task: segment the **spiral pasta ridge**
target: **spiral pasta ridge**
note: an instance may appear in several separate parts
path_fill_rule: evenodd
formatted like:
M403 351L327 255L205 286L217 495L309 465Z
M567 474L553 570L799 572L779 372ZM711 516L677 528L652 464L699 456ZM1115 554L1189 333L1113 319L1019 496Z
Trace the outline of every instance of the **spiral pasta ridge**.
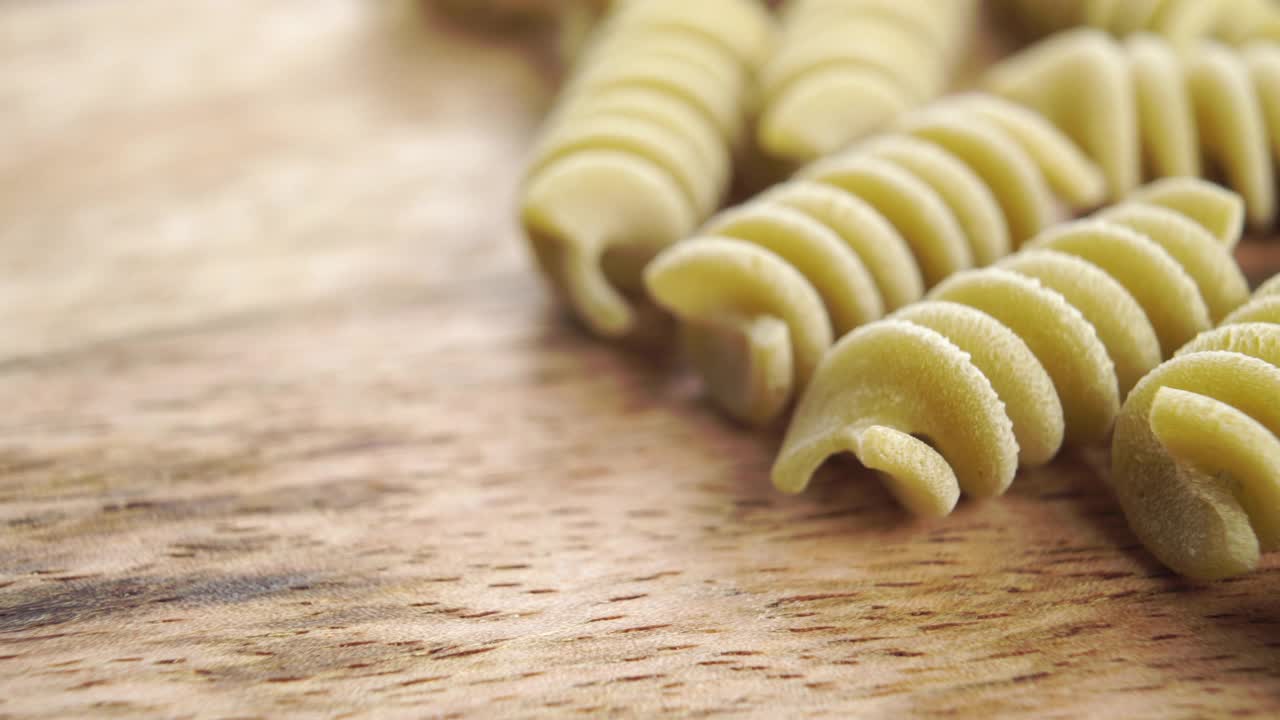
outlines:
M920 298L926 290L957 271L993 262L1058 218L1064 204L1074 211L1098 204L1104 191L1101 174L1067 138L1034 113L988 95L957 96L902 117L897 132L871 139L803 168L795 178L712 218L696 235L663 251L646 270L645 281L652 299L679 319L689 353L714 400L735 419L763 425L779 415L807 382L835 338Z
M1113 199L1121 198L1140 183L1145 170L1150 177L1203 176L1215 170L1228 185L1244 197L1249 220L1258 227L1273 224L1276 214L1276 181L1274 163L1280 161L1280 45L1265 43L1234 49L1209 41L1178 49L1163 39L1141 33L1120 41L1095 30L1077 30L1051 38L996 65L984 76L987 89L1038 110L1069 134L1105 170Z
M1280 276L1261 287L1250 302L1229 314L1217 328L1201 334L1144 378L1129 396L1119 415L1113 440L1111 483L1131 528L1148 549L1164 564L1185 576L1209 580L1243 573L1255 568L1262 553L1280 549L1280 281Z
M756 0L634 0L618 3L596 29L549 116L529 162L521 199L521 224L542 270L588 328L604 336L623 336L633 329L636 317L626 295L640 291L640 269L660 248L686 235L719 206L730 182L733 151L743 135L755 72L772 45L772 19Z
M1065 442L1085 446L1105 441L1127 392L1167 355L1248 300L1248 286L1224 243L1192 219L1224 201L1219 191L1200 181L1147 188L1138 198L1083 219L1051 227L992 267L962 271L940 282L923 301L850 333L827 352L802 396L773 469L773 483L784 491L799 492L825 458L846 451L885 476L887 485L912 512L943 516L952 509L961 491L978 497L1000 494L1010 485L1018 466L1048 462ZM1199 200L1187 183L1197 183L1205 189Z
M1057 0L1053 3L1042 0L1004 0L1003 4L1026 29L1035 34L1048 34L1079 26L1088 26L1120 36L1143 32L1160 35L1174 42L1183 43L1206 38L1214 38L1230 44L1242 44L1258 40L1280 41L1280 7L1270 0Z
M761 106L756 138L761 148L771 158L800 163L833 153L855 140L881 129L905 111L932 99L943 90L955 58L970 34L975 3L971 0L950 0L941 4L933 0L790 0L783 5L780 37L776 52L761 70Z

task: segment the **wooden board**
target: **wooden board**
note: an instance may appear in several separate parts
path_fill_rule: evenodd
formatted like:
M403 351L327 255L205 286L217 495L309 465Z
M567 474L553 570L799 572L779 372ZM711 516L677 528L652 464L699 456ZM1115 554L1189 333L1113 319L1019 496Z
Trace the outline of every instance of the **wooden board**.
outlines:
M779 496L766 482L777 436L740 433L709 411L669 355L621 351L589 341L551 308L508 218L521 157L553 85L522 50L435 27L406 3L330 0L227 3L220 0L12 0L0 6L0 269L0 716L330 717L727 716L1274 716L1280 709L1280 562L1246 578L1201 587L1168 575L1135 544L1088 454L1021 476L1004 499L963 503L949 520L911 522L871 477L836 466L802 497ZM1245 249L1255 276L1280 266L1265 243Z

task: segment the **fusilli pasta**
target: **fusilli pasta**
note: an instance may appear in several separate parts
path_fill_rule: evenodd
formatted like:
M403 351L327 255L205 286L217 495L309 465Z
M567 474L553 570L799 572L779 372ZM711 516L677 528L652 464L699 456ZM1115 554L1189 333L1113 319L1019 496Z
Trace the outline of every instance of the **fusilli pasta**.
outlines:
M753 73L770 48L772 23L765 9L753 0L649 0L620 3L598 28L550 115L530 161L521 203L521 221L541 268L583 321L600 335L619 336L631 331L635 316L625 293L639 291L641 269L658 249L684 236L718 207L730 181L733 148L743 134Z
M1220 215L1221 192L1204 183L1200 200L1182 179L1178 188L1150 188L1145 195L1167 201L1163 204L1138 198L1085 219L1058 225L1039 234L1020 250L990 268L962 271L942 281L923 301L848 334L824 356L798 406L772 474L777 488L798 493L827 456L847 451L885 475L888 487L913 512L932 515L948 514L962 491L979 497L1000 494L1010 485L1018 464L1033 465L1051 460L1063 442L1094 445L1106 439L1126 393L1168 354L1248 300L1248 286L1223 241L1191 217ZM1200 208L1200 214L1183 215L1168 204Z
M1261 553L1280 549L1280 389L1280 280L1279 276L1261 287L1250 302L1228 315L1219 327L1198 336L1138 383L1119 413L1113 442L1111 482L1132 529L1154 555L1173 570L1193 578L1214 579L1244 573L1256 567Z
M1207 41L1181 50L1151 35L1135 35L1122 42L1094 30L1079 30L1055 36L993 67L984 78L988 90L1039 110L1075 139L1105 171L1113 199L1122 197L1141 182L1144 169L1153 177L1200 176L1212 170L1220 172L1225 182L1244 197L1250 222L1259 226L1272 224L1276 214L1276 184L1273 163L1280 158L1280 45L1257 44L1238 50Z
M866 141L804 168L797 177L711 219L696 236L666 249L646 270L646 284L654 301L679 317L688 349L712 396L730 415L752 424L768 423L785 409L793 394L804 387L833 339L919 298L923 292L954 272L996 260L1058 218L1060 199L1075 210L1099 203L1104 190L1101 174L1066 137L1033 112L993 97L974 95L953 98L903 117L898 132Z
M761 109L757 133L760 146L769 156L802 163L834 152L856 139L882 129L903 112L933 98L945 87L954 59L970 35L974 4L973 0L792 0L782 7L782 30L777 51L761 71Z

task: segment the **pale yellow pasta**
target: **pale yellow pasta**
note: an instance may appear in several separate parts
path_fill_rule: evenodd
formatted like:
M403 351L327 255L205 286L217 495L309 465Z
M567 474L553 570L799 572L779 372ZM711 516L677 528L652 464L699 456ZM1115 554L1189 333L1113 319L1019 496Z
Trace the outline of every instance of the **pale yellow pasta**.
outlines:
M732 175L732 155L743 134L756 72L772 46L772 22L766 10L754 0L634 0L619 2L594 32L547 120L529 162L521 199L521 222L541 269L581 320L596 333L617 338L633 331L636 320L629 296L641 293L641 269L661 248L685 236L720 206Z
M1244 206L1237 194L1227 189L1207 185L1199 180L1183 176L1167 178L1155 181L1133 191L1128 198L1148 204L1170 208L1204 226L1228 249L1234 248L1243 233L1244 219Z
M1077 30L1056 36L993 66L983 81L989 90L1040 111L1073 138L1105 171L1113 200L1124 196L1141 182L1142 177L1220 176L1223 182L1244 197L1248 220L1257 227L1272 224L1277 216L1275 163L1280 161L1280 44L1266 43L1235 49L1207 41L1179 48L1156 36L1139 34L1120 42L1096 30Z
M791 0L782 7L782 31L776 51L761 72L761 107L757 130L758 144L768 156L798 164L835 152L852 141L884 128L901 113L938 95L944 87L957 54L966 43L973 21L974 0Z
M947 514L961 492L983 497L1002 493L1012 482L1017 466L1047 463L1065 442L1085 446L1105 442L1126 394L1167 355L1248 300L1248 289L1226 246L1209 228L1165 205L1148 203L1143 196L1168 197L1152 190L1094 216L1049 228L992 267L960 271L937 284L924 300L846 335L824 355L802 396L773 469L773 483L786 493L803 491L816 469L830 456L847 451L881 475L912 512ZM1205 197L1197 203L1189 183L1178 188L1179 204L1195 208L1221 201L1221 192L1204 181L1186 181L1198 184Z
M1120 412L1113 441L1111 482L1131 528L1148 549L1164 564L1183 575L1204 580L1233 576L1255 568L1261 553L1280 549L1280 399L1280 284L1275 278L1254 294L1254 299L1228 316L1219 327L1201 334L1139 382Z
M624 29L628 32L637 28L643 31L681 31L703 36L728 49L744 65L758 69L774 49L772 23L758 2L737 0L699 0L695 2L673 2L669 0L613 0L616 11L606 19L606 26L600 40L611 40L615 30ZM596 42L592 47L599 47L604 43Z
M920 298L926 290L957 271L993 263L1066 212L1098 204L1105 189L1100 173L1066 137L1033 112L988 96L957 96L903 117L899 131L867 140L803 168L796 176L743 205L715 215L693 236L658 255L644 275L652 299L679 318L689 353L713 398L731 415L749 424L765 424L776 418L807 383L817 363L834 339Z
M1038 34L1047 34L1078 26L1088 26L1117 35L1147 32L1163 36L1176 43L1185 43L1211 37L1233 44L1262 40L1280 41L1280 7L1271 0L1003 0L1003 4L1028 31Z

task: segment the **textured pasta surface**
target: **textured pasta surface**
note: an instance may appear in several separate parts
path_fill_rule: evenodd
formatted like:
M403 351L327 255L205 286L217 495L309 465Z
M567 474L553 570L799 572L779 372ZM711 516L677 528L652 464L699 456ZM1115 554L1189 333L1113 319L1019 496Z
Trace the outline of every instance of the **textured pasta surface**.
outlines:
M1260 287L1251 301L1228 315L1218 328L1202 333L1140 382L1121 409L1113 441L1111 482L1132 529L1151 552L1171 569L1190 577L1207 580L1231 576L1254 569L1261 554L1280 547L1280 278Z
M971 36L975 4L974 0L792 0L782 5L782 28L777 51L763 69L760 78L762 101L757 131L759 145L768 156L800 164L842 149L851 142L888 126L898 115L935 97L943 90L955 60Z
M1211 37L1232 44L1242 44L1254 41L1280 41L1280 6L1271 0L1052 0L1003 0L1003 4L1028 32L1045 35L1078 26L1089 26L1120 36L1143 32L1161 35L1174 42L1183 43Z
M592 331L605 336L623 336L633 329L636 317L627 296L640 291L640 270L659 249L688 234L720 205L731 178L733 148L741 141L755 73L772 46L772 19L755 0L645 0L617 3L591 37L547 121L529 164L521 199L521 221L540 267L580 318Z
M1062 134L1037 114L992 96L957 96L903 116L895 132L864 141L803 168L796 177L710 219L694 237L671 246L656 258L644 275L652 299L680 319L686 344L713 398L733 417L752 424L764 424L779 416L808 381L834 339L919 299L925 291L955 272L993 263L1068 211L1091 207L1100 202L1105 189L1099 170Z
M1207 41L1179 48L1156 36L1141 33L1120 41L1096 30L1077 30L1054 36L994 66L983 79L986 89L1041 111L1078 143L1105 171L1113 200L1123 197L1146 177L1160 178L1214 175L1244 197L1249 221L1256 226L1272 225L1276 216L1275 162L1280 161L1280 46L1273 42L1257 43L1238 49Z
M797 408L773 470L774 485L787 492L800 492L827 457L847 451L884 476L889 486L912 512L947 514L962 491L979 497L1002 493L1012 482L1017 466L1049 462L1064 442L1084 445L1105 442L1124 396L1167 355L1247 302L1248 287L1226 246L1208 225L1148 198L1167 199L1158 187L1086 219L1057 225L1036 235L1018 251L990 267L960 271L937 284L924 300L846 335L823 356ZM1222 193L1203 181L1191 180L1178 187L1179 204L1195 208L1222 201ZM1202 202L1193 202L1191 182L1201 186Z

